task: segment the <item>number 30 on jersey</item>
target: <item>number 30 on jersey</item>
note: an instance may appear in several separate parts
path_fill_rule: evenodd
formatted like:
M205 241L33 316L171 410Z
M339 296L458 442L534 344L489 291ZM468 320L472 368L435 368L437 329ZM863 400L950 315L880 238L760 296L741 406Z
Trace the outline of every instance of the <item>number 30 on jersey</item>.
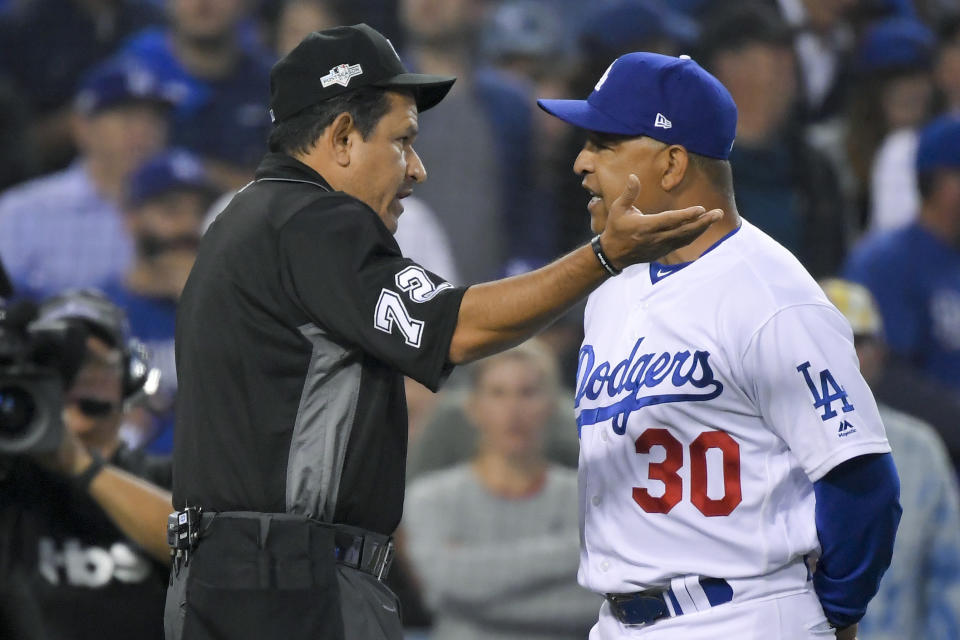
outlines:
M727 432L711 430L702 432L689 445L690 473L690 498L693 505L704 515L709 517L729 515L743 501L740 479L740 446ZM648 428L636 440L635 445L637 454L649 454L654 446L663 447L666 457L660 462L649 462L648 478L663 482L665 492L659 497L653 497L646 488L634 487L632 491L634 501L647 513L668 513L681 501L683 494L683 478L678 473L684 462L683 445L665 428ZM721 498L709 498L708 493L707 451L717 449L721 453L724 494Z

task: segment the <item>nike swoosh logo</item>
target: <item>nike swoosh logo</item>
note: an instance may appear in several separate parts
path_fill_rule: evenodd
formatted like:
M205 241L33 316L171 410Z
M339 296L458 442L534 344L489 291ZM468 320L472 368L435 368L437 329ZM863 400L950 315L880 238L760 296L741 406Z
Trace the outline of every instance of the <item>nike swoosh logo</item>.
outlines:
M381 605L386 611L391 612L397 612L397 611L396 607L392 607L384 604Z

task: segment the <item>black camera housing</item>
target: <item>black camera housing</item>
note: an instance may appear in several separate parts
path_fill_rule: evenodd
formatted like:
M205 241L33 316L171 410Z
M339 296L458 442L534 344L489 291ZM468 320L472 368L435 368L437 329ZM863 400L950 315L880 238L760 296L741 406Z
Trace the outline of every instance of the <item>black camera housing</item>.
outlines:
M56 451L62 437L64 427L61 414L63 405L63 382L58 372L29 364L0 367L0 455L19 455L31 453L51 453Z

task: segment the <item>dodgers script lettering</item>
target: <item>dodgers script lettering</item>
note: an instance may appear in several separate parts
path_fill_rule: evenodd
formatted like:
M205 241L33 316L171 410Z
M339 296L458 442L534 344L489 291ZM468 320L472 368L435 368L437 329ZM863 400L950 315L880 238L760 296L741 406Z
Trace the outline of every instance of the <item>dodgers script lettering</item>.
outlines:
M577 420L579 428L612 419L614 433L624 435L630 414L646 406L666 403L708 401L719 396L723 389L722 383L716 379L709 362L710 352L700 350L693 352L686 350L673 353L640 353L644 337L639 337L629 356L613 366L607 361L597 364L593 345L583 345L579 354L575 407L579 408L582 399L597 400L603 394L612 400L626 391L629 395L606 406L581 410ZM674 389L674 393L657 393L663 391Z

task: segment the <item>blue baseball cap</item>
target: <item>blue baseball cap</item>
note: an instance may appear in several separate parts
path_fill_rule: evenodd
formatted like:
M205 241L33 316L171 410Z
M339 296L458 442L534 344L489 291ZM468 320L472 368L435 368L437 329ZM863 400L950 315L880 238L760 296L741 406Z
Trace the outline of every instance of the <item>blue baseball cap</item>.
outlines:
M690 152L713 158L727 159L733 146L737 121L737 108L729 92L719 81L687 56L674 57L644 52L625 54L614 61L601 78L587 100L540 99L537 104L547 112L570 124L590 131L630 136L646 136L668 144L682 145Z
M936 37L930 29L918 20L904 17L892 17L877 22L867 28L862 37L856 56L856 69L862 73L925 68L932 65L936 44Z
M95 68L82 79L80 88L75 97L74 106L77 111L85 115L92 115L121 104L136 101L154 102L161 105L171 107L179 103L183 96L185 87L162 81L152 70L142 65L131 62L111 61Z
M195 191L214 198L219 193L210 180L200 159L188 151L181 149L172 149L153 156L136 169L129 179L127 189L127 201L130 206L138 206L151 199L172 191Z
M960 116L942 116L929 123L920 131L916 159L916 170L918 174L925 174L938 169L960 169Z

